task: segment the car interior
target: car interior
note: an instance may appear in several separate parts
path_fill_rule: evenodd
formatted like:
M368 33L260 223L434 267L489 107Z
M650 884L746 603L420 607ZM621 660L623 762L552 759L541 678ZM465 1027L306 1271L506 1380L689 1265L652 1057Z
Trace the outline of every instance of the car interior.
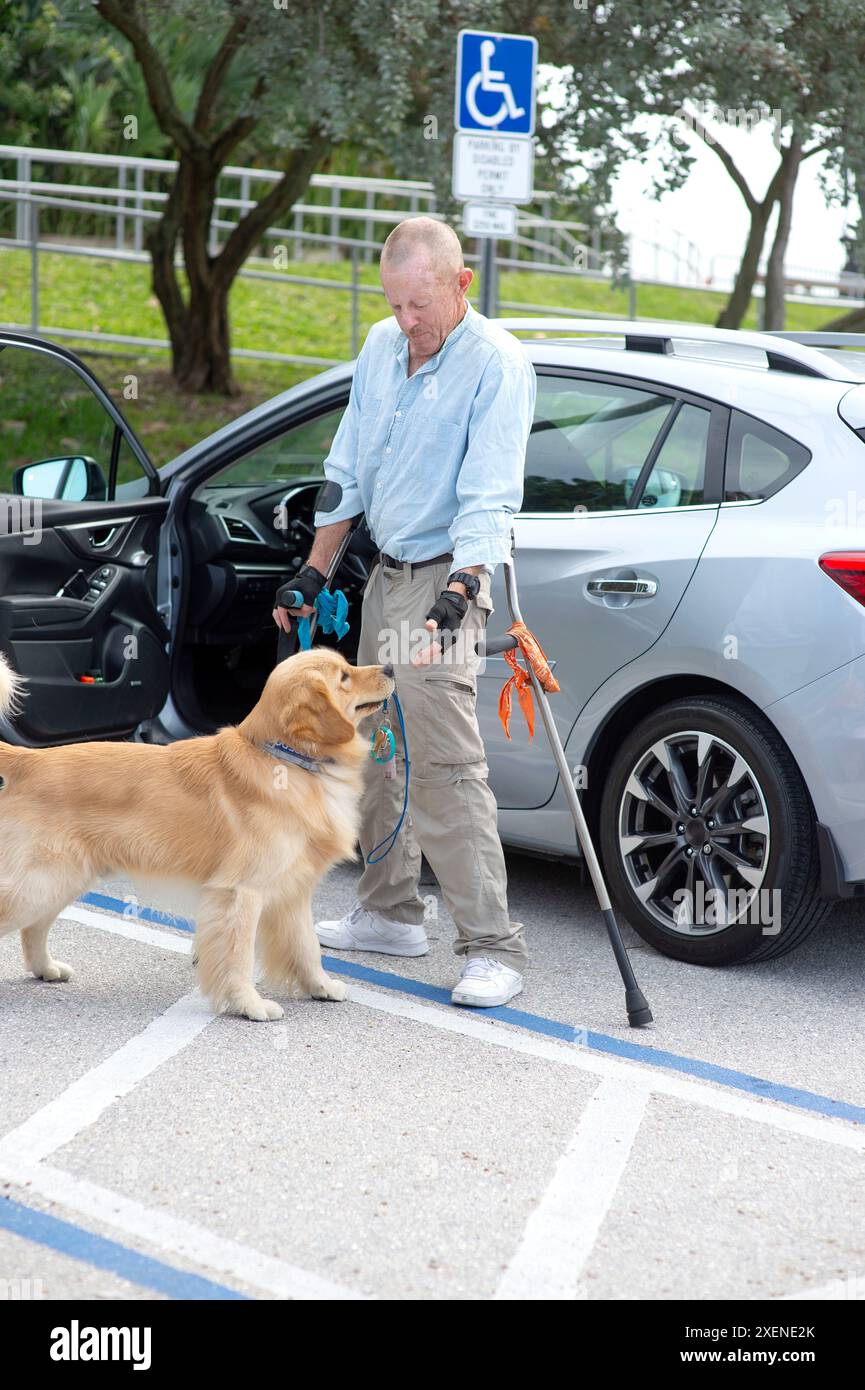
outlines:
M137 452L106 392L76 358L53 345L43 350L9 333L0 345L0 399L5 423L0 456L0 649L27 679L27 694L15 726L27 741L44 745L64 738L131 737L139 725L158 738L154 722L170 686L186 722L203 733L242 718L255 703L277 655L277 629L272 616L274 592L306 558L314 532L313 517L326 454L345 405L339 405L241 457L196 487L180 520L186 582L180 601L180 622L169 669L168 630L157 592L157 557L168 505L151 462ZM354 612L375 550L367 531L359 529L336 577ZM355 624L341 645L351 659L359 637ZM329 645L334 639L322 633L315 639Z
M327 446L316 456L305 438L306 457L301 458L295 434L309 434L310 426L301 426L257 454L258 471L247 458L197 488L186 509L190 580L177 648L173 690L183 712L201 729L239 720L252 708L276 659L278 632L272 614L275 591L307 558L315 534L314 517ZM359 634L355 618L375 548L364 523L360 523L333 583L346 594L352 627L339 646L349 660L355 659ZM319 633L315 642L335 646L334 634ZM322 420L312 422L320 437Z
M523 507L525 511L618 510L629 507L680 506L702 501L710 412L667 396L618 383L541 375L527 459ZM643 468L655 448L658 452L650 471Z

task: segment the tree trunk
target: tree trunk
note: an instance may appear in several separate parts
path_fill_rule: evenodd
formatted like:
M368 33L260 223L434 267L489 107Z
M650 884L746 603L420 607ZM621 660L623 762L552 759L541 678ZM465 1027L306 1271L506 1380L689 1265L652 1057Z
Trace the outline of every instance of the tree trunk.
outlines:
M152 260L152 287L164 313L171 345L173 374L179 387L188 393L211 392L231 396L241 392L231 368L229 313L229 296L234 280L261 234L296 203L330 144L317 134L303 149L296 151L282 180L230 232L216 256L209 249L210 227L221 165L218 159L205 152L180 154L177 173L162 219L148 232L147 241ZM173 262L181 237L189 295L185 301Z
M182 339L178 346L175 374L180 388L191 393L210 392L231 396L241 393L231 370L228 300L234 277L219 273L221 251L211 255L209 247L211 220L216 199L219 169L209 161L187 161L190 170L184 170L183 227L184 262L189 288L184 318Z
M151 257L151 287L162 308L171 343L172 359L172 372L176 375L182 338L185 308L181 291L175 271L174 260L180 229L178 186L176 181L169 194L164 214L159 222L145 224L145 242Z
M854 249L855 267L861 274L865 258L865 192L865 168L851 157L850 162L853 173L860 216L856 229L856 243ZM865 308L858 307L822 326L821 331L865 332Z
M172 371L179 388L192 393L211 391L228 396L240 393L231 371L228 320L228 293L231 285L214 272L217 259L207 250L210 224L219 171L207 160L182 154L163 217L146 238L152 259L152 288L162 307L171 343ZM174 262L178 241L182 234L184 262L189 284L188 301L184 300Z
M820 331L845 332L865 332L865 308L859 307L820 326Z
M748 310L763 248L767 228L775 198L768 194L761 203L755 203L751 210L751 220L745 248L730 298L715 322L717 327L739 329L743 319Z
M177 383L181 389L191 393L211 392L229 396L239 395L241 389L234 377L231 365L228 307L228 290L217 282L209 287L206 293L198 295L186 311L185 326L185 338L176 373Z
M802 156L802 145L799 136L792 135L790 146L784 150L782 160L783 172L778 202L779 206L778 222L766 272L763 324L764 329L783 329L785 321L785 298L784 265L791 228L794 193Z

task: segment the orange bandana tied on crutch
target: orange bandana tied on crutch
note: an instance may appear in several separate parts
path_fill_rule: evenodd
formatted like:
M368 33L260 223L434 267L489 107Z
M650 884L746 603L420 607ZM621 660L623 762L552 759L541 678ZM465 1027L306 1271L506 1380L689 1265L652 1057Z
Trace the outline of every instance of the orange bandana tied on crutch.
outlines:
M543 690L549 694L559 691L560 687L553 674L538 640L522 621L516 621L506 630L517 639L518 646L502 653L514 672L502 688L499 699L499 715L507 737L511 739L509 728L513 688L516 688L518 700L528 726L530 741L534 732L534 709L529 671L518 664L518 652L521 652L535 674Z

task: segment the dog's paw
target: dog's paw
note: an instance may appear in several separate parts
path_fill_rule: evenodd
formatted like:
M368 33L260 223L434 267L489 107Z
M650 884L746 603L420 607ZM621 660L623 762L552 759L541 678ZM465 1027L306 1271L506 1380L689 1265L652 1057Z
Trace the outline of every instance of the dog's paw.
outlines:
M64 982L74 978L74 972L71 966L60 961L52 960L41 969L35 972L37 978L47 982Z
M320 985L316 985L311 991L311 997L315 999L343 1002L348 996L347 986L342 982L325 976L323 981Z
M277 1002L265 999L259 995L238 1006L236 1012L241 1016L254 1021L273 1021L284 1017L284 1010Z

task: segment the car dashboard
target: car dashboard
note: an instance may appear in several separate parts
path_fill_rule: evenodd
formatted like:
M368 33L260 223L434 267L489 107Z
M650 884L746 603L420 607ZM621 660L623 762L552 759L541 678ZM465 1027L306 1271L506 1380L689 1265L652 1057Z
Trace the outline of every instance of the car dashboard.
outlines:
M273 594L306 561L315 535L315 503L322 479L316 479L249 485L205 487L189 504L187 527L191 550L191 578L185 641L196 644L233 646L253 643L264 634L273 635ZM344 591L351 607L364 585L375 548L362 521L341 566L335 583Z

